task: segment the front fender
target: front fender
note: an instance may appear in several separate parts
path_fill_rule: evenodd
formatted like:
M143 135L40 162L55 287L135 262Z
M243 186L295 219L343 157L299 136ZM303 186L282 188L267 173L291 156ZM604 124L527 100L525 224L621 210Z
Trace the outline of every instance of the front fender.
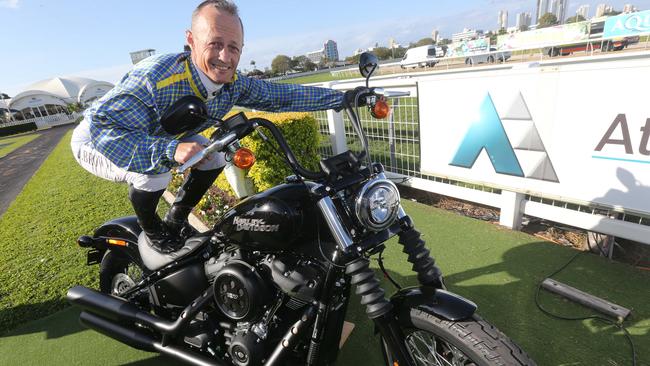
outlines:
M417 309L436 317L445 319L451 321L456 321L472 317L478 306L471 301L451 292L444 290L426 286L412 287L401 289L391 297L390 301L394 305L395 311L400 320L405 321L412 326L410 314L411 309Z

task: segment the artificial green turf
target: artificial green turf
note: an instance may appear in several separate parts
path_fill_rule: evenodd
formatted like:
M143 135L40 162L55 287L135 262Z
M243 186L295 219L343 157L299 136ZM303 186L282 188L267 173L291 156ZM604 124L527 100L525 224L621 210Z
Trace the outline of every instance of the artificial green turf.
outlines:
M64 296L68 288L76 284L97 285L97 267L85 266L85 252L75 244L78 236L92 233L93 229L108 219L130 214L132 210L127 199L126 186L113 183L95 177L81 168L73 159L69 144L71 133L69 131L0 219L0 333L26 321L45 316L65 306Z
M16 137L0 138L0 158L2 158L18 148L39 137L39 134L29 134Z
M537 283L574 256L574 250L545 242L520 232L514 232L494 225L405 200L404 207L413 218L446 277L449 289L479 304L479 313L514 339L541 365L631 365L629 347L620 331L593 321L562 321L549 318L535 307L533 299ZM109 218L130 213L124 187L94 178L77 167L68 151L68 135L15 202L0 220L0 258L1 324L15 324L50 313L63 305L62 296L73 284L96 285L97 267L85 268L83 252L74 246L74 239ZM71 365L166 364L169 360L134 350L92 332L82 330L77 326L75 310L65 310L45 319L22 326L0 339L0 365L29 364ZM650 274L623 264L613 263L592 254L582 255L555 279L634 310L631 317L626 323L636 346L640 365L650 365L650 309L648 293ZM339 364L380 365L378 342L357 296L351 298L348 319L357 325L340 355ZM392 239L385 253L385 264L392 276L403 284L415 284L416 280L398 244ZM589 315L591 311L547 293L542 293L542 302L551 310L566 315ZM388 294L394 289L384 280ZM5 244L8 236L13 244Z

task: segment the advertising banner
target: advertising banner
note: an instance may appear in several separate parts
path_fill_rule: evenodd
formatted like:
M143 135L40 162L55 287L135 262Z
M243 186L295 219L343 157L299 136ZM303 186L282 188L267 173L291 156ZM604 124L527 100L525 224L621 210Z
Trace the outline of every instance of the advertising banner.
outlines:
M560 25L544 28L534 30L501 35L497 37L497 49L502 50L509 50L530 48L537 47L541 47L549 45L564 44L586 40L589 36L589 23L587 21Z
M603 35L604 38L623 36L637 35L645 33L650 33L650 10L627 14L623 14L609 18L605 21Z
M488 52L489 48L489 38L482 38L480 39L452 43L448 45L446 57L460 57L479 53Z
M419 83L419 104L421 136L421 173L490 185L509 190L570 201L593 202L650 214L650 110L644 90L650 83L650 64L646 60L607 62L523 69L501 70L435 76Z

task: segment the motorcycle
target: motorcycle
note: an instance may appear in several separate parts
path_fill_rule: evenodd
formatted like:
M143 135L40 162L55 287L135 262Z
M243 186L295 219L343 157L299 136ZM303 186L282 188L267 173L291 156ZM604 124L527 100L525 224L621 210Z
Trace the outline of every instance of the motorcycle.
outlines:
M183 172L213 151L226 151L235 163L251 164L250 152L240 149L239 140L254 132L270 143L262 128L269 132L279 147L274 147L294 173L282 184L247 198L225 213L210 231L187 236L183 249L167 254L156 252L144 243L142 231L133 216L114 219L99 227L92 236L81 236L77 242L88 250L88 264L100 264L100 291L81 286L70 288L67 301L81 308L80 321L86 326L137 349L164 354L193 365L329 365L336 361L351 289L355 288L378 335L385 365L535 365L534 361L510 339L475 313L477 306L469 300L446 290L442 275L413 222L400 205L400 196L396 185L388 179L381 164L370 162L367 139L358 117L359 104L366 104L375 118L386 117L390 111L385 98L409 94L368 87L370 77L378 66L378 59L370 53L363 53L358 67L366 82L366 87L357 88L355 102L344 108L363 147L360 153L349 151L320 161L320 171L309 171L298 162L279 129L270 121L238 114L220 123L207 148L180 167ZM388 240L397 235L421 286L400 289L388 298L370 264L370 256L379 254L380 269L387 274L380 257ZM168 119L197 118L208 119L201 100L185 97L171 108L174 112Z

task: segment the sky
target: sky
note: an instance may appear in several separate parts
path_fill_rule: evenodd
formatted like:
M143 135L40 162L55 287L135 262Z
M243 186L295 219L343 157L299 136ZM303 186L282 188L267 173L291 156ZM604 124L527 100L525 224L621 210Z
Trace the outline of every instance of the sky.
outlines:
M116 83L132 67L129 52L145 49L155 49L157 54L179 52L185 43L185 30L189 28L192 11L200 1L193 0L0 0L0 91L13 96L34 82L55 77L78 76ZM465 28L492 30L497 28L497 15L501 9L509 12L509 25L514 25L516 14L520 12L535 12L536 0L417 0L387 1L383 0L363 1L337 0L322 1L300 0L237 0L245 31L244 46L239 69L251 69L251 60L255 60L257 68L268 67L275 56L282 54L292 57L321 49L327 39L337 41L340 58L352 55L354 50L375 45L386 46L391 38L404 45L430 36L433 29L438 29L442 37L448 38ZM594 14L597 3L607 3L620 11L625 3L631 3L641 10L650 10L650 0L629 0L625 1L605 0L569 0L568 14L573 16L579 5L590 4L590 15Z

